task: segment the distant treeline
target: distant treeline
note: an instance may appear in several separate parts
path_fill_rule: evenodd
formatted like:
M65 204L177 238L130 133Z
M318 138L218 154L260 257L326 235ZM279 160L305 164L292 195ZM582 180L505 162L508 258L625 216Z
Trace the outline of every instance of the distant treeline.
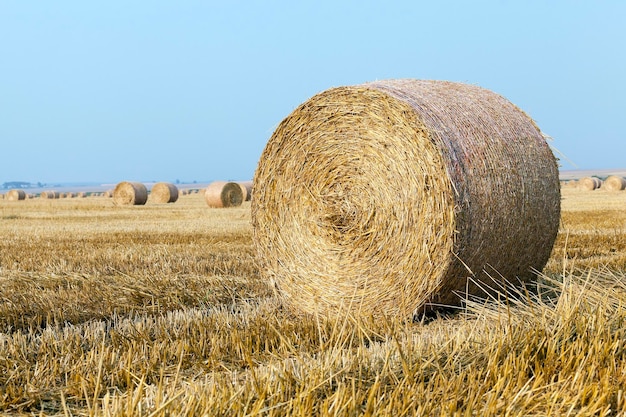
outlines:
M16 188L20 189L25 188L44 187L46 184L39 182L35 184L29 183L31 182L15 181L11 181L13 182L4 182L1 186L5 189L16 189Z

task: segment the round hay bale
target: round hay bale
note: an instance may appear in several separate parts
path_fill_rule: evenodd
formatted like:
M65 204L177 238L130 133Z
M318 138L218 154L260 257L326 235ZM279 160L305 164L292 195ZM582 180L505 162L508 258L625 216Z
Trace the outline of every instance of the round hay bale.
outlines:
M584 190L588 191L592 191L597 189L599 188L601 184L601 180L599 178L593 177L583 177L585 178L581 178L578 182L578 188Z
M610 175L612 176L607 177L603 183L602 188L608 191L621 191L626 189L626 180L622 177L614 175Z
M279 124L262 153L255 173L252 206L253 241L261 274L274 285L287 304L306 312L408 316L445 305L458 306L466 296L485 295L486 289L505 279L517 285L530 281L548 260L558 230L560 215L560 186L556 159L538 127L524 112L501 96L480 87L443 81L389 80L326 90L303 103Z
M46 191L42 191L40 194L40 198L45 199L58 199L60 195L59 192L52 190L48 190Z
M244 201L250 201L252 196L253 182L251 181L244 181L242 182L238 182L238 183L242 189L242 192L244 197Z
M143 205L146 203L148 196L147 188L143 183L123 181L123 182L118 183L112 193L113 199L113 203L120 206L125 205Z
M165 182L160 182L153 185L150 194L150 199L156 203L172 203L177 201L179 196L179 192L177 187L174 184Z
M17 201L24 200L28 197L24 190L18 189L11 189L13 190L8 191L5 196L6 200L11 201Z
M235 182L218 181L214 181L207 186L204 193L205 201L209 207L224 208L240 206L244 200L244 196L241 188L239 184Z

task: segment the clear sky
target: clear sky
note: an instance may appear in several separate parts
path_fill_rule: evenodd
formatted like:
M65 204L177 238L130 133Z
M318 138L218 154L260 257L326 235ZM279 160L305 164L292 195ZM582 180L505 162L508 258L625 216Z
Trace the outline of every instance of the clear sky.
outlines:
M174 181L243 180L251 178L264 146L279 122L310 96L332 87L390 78L442 79L479 85L501 94L526 111L553 140L553 145L572 162L562 159L563 169L626 168L626 1L610 1L364 1L121 1L56 1L0 0L0 184L5 181L58 182Z

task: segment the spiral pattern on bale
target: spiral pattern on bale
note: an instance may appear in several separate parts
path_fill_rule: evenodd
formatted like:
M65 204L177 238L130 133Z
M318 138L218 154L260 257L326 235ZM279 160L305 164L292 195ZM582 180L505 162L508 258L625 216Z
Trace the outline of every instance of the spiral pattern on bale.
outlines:
M409 80L388 80L326 90L303 103L279 124L265 147L256 169L252 207L253 239L261 274L273 283L288 305L302 311L335 314L341 311L370 315L407 315L443 305L459 305L466 295L484 295L485 284L493 286L491 275L518 284L530 281L547 263L558 229L560 213L560 186L556 160L538 127L525 113L501 96L477 86L441 81Z
M140 182L136 182L122 181L116 185L112 193L113 203L118 206L131 205L146 205L148 194L146 186Z

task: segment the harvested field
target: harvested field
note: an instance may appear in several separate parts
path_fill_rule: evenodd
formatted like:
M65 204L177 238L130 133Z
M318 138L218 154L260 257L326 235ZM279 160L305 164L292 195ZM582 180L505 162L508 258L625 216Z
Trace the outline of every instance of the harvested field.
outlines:
M184 415L298 416L305 415L484 415L625 415L626 352L622 347L626 312L626 193L592 192L564 188L559 235L543 275L522 297L470 303L461 313L413 322L396 320L356 321L345 315L327 321L313 315L294 315L284 308L271 287L259 274L253 251L250 203L224 210L207 210L203 194L192 194L173 205L114 206L97 199L25 200L18 204L0 199L0 358L0 414L73 416Z

